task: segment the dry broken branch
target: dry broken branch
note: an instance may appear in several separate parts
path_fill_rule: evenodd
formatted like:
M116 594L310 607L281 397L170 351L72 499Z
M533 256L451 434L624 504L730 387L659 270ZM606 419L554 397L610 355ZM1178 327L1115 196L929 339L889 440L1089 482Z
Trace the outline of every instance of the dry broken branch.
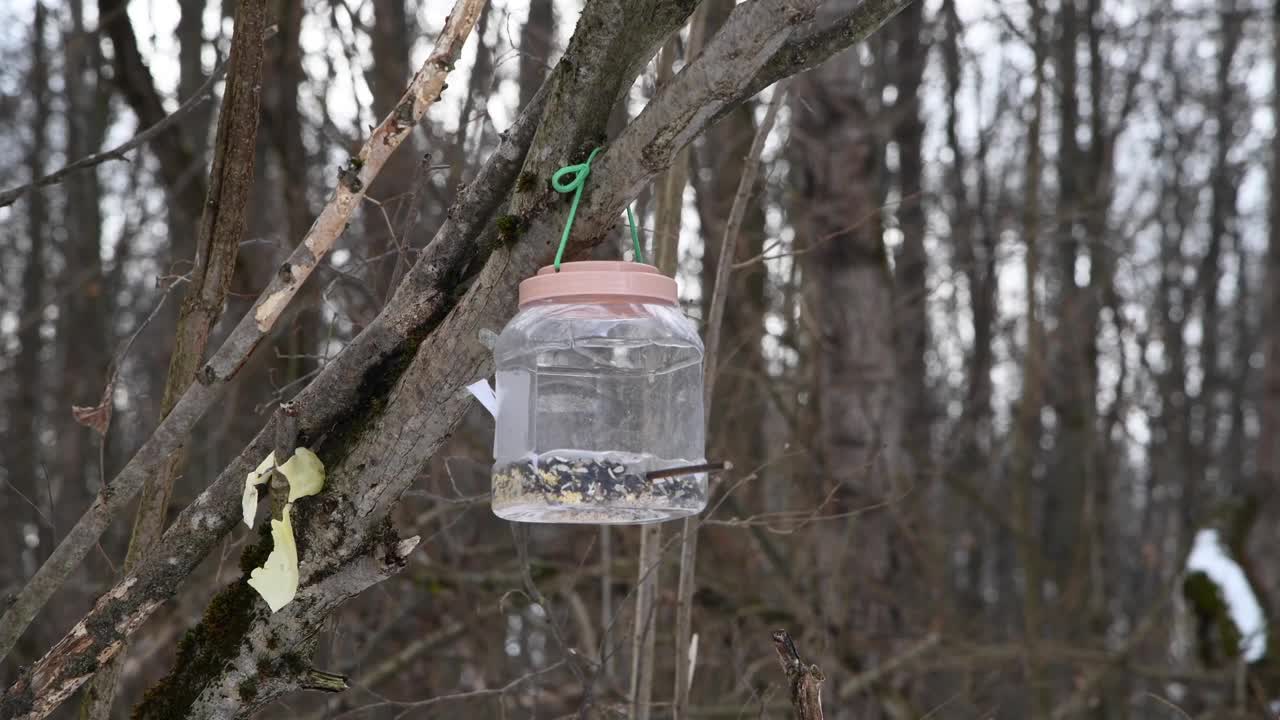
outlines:
M804 664L790 635L784 629L772 633L773 643L787 680L792 707L797 720L823 720L823 712L821 700L821 690L825 677L816 664Z

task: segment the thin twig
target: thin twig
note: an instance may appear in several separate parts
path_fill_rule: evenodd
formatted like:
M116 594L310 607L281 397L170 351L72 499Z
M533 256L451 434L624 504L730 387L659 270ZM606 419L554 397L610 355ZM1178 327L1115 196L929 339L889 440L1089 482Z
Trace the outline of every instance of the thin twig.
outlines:
M205 83L173 112L115 148L86 156L32 182L0 192L0 208L10 205L35 188L56 184L72 172L92 167L113 160L127 160L125 154L147 143L183 119L188 113L208 100L216 83L226 70L228 64L224 61L215 68Z
M656 612L660 563L663 554L662 543L662 525L654 524L642 526L638 562L639 577L637 584L633 634L630 697L633 720L648 720L652 708L651 703L654 659L655 635L652 622Z
M789 257L793 258L802 256L817 250L826 243L841 237L848 233L861 228L869 223L882 217L884 211L908 201L922 197L923 192L911 194L903 198L881 205L873 212L861 218L842 228L830 232L816 239L806 247L775 254L769 254L783 245L781 241L775 242L754 257L731 264L731 270L740 270L770 261Z
M1147 691L1145 695L1167 706L1177 712L1179 715L1187 720L1193 720L1192 716L1180 707L1171 701L1155 693Z
M851 678L840 687L839 694L840 699L849 699L873 685L898 668L908 663L935 648L941 640L941 636L937 632L932 632L895 655L885 660L874 667Z
M521 676L498 688L476 690L435 697L419 701L383 701L353 709L333 717L334 720L384 707L405 708L407 713L410 710L420 710L434 705L497 695L504 695L524 683L539 676L553 672L568 664L564 659L544 668ZM394 716L398 718L403 717L405 712Z
M601 663L601 670L607 682L611 681L613 674L613 653L605 653L605 648L609 643L609 635L613 619L612 574L613 552L611 526L601 524L599 533L600 537L600 568L601 620L602 634L597 656Z

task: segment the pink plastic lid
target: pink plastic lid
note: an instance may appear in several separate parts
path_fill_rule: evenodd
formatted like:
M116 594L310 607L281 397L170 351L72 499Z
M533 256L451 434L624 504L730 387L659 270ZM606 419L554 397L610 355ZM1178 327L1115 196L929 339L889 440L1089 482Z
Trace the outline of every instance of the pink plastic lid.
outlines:
M563 262L558 273L552 265L540 269L537 275L524 280L519 284L519 304L523 306L532 302L575 298L605 301L618 301L630 298L641 302L655 302L674 305L678 302L676 281L662 274L652 265L634 262L604 261Z

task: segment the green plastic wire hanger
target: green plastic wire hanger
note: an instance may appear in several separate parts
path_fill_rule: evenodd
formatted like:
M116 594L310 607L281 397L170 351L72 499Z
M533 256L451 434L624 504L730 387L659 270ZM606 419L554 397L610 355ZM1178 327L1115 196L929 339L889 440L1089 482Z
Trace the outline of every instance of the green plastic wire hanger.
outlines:
M563 166L552 175L552 186L559 193L574 193L570 209L554 261L554 269L559 272L563 254L566 248L586 180L590 173L591 163L601 148L598 147L592 150L585 162L578 164ZM636 261L643 263L644 257L633 212L628 204L626 211L633 243L634 253ZM565 176L573 175L571 180L566 181Z

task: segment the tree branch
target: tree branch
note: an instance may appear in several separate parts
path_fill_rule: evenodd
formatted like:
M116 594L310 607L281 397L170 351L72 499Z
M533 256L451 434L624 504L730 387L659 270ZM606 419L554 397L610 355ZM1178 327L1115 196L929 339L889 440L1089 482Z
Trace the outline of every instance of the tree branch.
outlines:
M793 640L785 630L773 632L772 637L779 660L788 681L790 699L797 720L823 720L823 711L821 701L821 689L825 677L817 665L805 664L801 659Z
M114 148L86 156L32 182L0 192L0 208L10 205L34 189L58 183L71 173L99 165L114 160L127 160L128 153L150 142L181 120L191 111L211 98L214 86L226 70L228 64L220 63L201 87L181 104L175 111L123 143Z
M314 616L326 617L346 600L400 572L406 565L408 556L421 540L416 536L401 540L388 533L380 542L366 547L365 552L333 574L301 590L295 600L274 613L254 597L250 620L256 630L232 641L239 642L238 650L218 672L209 685L193 688L199 693L189 708L172 702L163 692L152 692L149 697L154 701L139 705L133 716L139 720L159 720L178 716L191 719L246 717L253 710L288 692L299 689L320 689L326 692L340 691L330 674L328 684L317 688L317 681L322 675L308 666L300 672L278 666L264 672L263 661L281 660L287 655L295 665L300 658L297 647L315 636Z
M194 425L219 398L258 343L271 332L286 306L333 246L364 195L364 191L391 155L440 95L444 82L475 20L482 0L459 0L449 22L438 37L433 51L416 75L399 104L376 129L341 175L335 192L303 240L277 272L262 295L214 355L197 374L197 378L136 454L101 493L0 619L0 657L5 656L42 606L92 549L114 515L127 505L151 472L175 451L181 449Z
M914 0L866 0L843 17L821 28L805 28L789 39L773 56L746 87L742 99L749 98L779 80L818 66L838 53L869 37L910 4Z
M629 702L631 710L630 717L636 720L649 720L652 709L651 703L653 682L660 569L663 554L662 539L662 524L655 523L640 527L640 544L637 562L637 584L635 594L635 608L633 622Z

